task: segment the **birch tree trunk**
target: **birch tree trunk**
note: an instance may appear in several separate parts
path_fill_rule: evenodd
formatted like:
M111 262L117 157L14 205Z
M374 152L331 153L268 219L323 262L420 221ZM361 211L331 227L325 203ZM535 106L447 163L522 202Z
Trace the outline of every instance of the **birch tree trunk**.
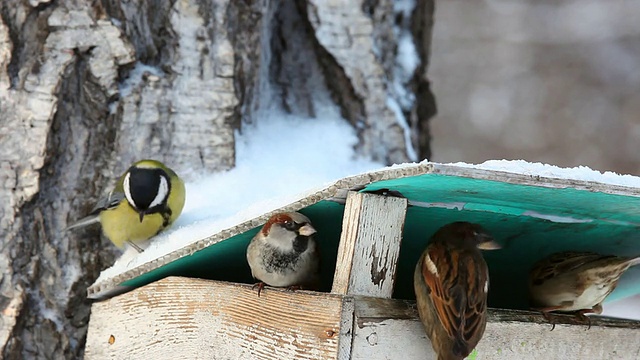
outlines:
M431 37L433 0L380 1L230 1L96 0L92 1L2 0L0 8L0 242L0 359L46 359L81 358L90 309L85 290L118 254L95 228L72 233L61 232L68 222L81 217L112 184L112 179L136 159L147 157L162 159L183 174L190 169L225 170L235 166L234 133L242 124L260 121L260 112L275 101L288 112L314 117L319 94L326 93L359 134L358 153L389 164L421 159L430 156L428 121L436 112L426 75ZM415 59L406 65L403 59Z

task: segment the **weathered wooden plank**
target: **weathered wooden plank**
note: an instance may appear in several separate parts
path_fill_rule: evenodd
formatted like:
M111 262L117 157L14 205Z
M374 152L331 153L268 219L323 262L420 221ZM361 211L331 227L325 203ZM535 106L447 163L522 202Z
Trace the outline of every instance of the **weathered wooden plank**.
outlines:
M551 326L539 313L522 311L490 309L486 333L477 348L476 359L534 359L640 359L640 322L635 321L592 317L592 326L590 330L583 324L578 325L572 316L557 316L555 329L551 331ZM394 359L400 356L404 359L436 360L436 356L418 318L414 303L397 300L356 297L352 359Z
M401 300L361 297L356 297L354 319L353 349L351 359L373 360L380 359L418 359L435 360L436 356L418 318L416 309L409 303Z
M355 300L351 297L344 297L343 299L340 329L337 359L340 360L347 360L351 359L354 331L353 331L355 311Z
M86 359L301 359L335 359L338 349L342 300L340 296L302 291L288 292L284 290L268 288L259 297L250 285L174 277L170 277L111 299L93 304L85 355Z
M342 232L338 252L337 264L334 275L333 293L353 295L363 295L390 298L395 284L396 267L402 236L407 206L407 199L396 197L354 192L349 192L345 206Z

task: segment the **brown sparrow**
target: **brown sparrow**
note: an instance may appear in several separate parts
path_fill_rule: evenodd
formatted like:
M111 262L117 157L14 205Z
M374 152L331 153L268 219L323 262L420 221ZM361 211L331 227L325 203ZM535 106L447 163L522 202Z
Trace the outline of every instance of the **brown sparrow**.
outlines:
M313 236L316 232L308 218L302 214L297 212L275 214L268 220L259 233L255 235L248 246L246 255L253 277L261 282L256 284L259 296L265 284L276 287L286 287L291 290L302 287L314 287L319 279L319 271L320 255Z
M529 284L530 301L533 309L541 311L548 318L548 313L554 311L574 313L579 319L588 321L585 314L589 313L602 314L602 303L605 299L615 288L621 276L629 267L640 263L640 257L621 257L609 255L603 255L591 252L578 252L566 251L556 253L535 263L530 271Z
M466 222L454 222L440 228L432 237L427 247L419 259L414 274L414 286L419 315L425 329L439 360L457 360L466 358L482 338L486 325L486 315L489 280L488 267L479 249L489 250L501 248L493 238L479 225Z

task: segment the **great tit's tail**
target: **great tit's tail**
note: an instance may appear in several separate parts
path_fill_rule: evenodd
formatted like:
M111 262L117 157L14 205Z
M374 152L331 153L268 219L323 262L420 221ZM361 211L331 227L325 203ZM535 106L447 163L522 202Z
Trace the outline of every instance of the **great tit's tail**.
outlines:
M99 222L99 216L100 215L96 214L95 215L91 215L81 219L74 223L66 227L63 231L67 231L76 228L84 227Z

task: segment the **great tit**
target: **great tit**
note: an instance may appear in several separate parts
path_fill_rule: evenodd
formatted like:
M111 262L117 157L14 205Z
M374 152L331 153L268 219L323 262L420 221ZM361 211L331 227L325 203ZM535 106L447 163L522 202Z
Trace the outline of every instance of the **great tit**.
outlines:
M117 247L123 248L126 241L139 252L144 251L137 243L145 241L159 233L176 220L181 213L185 202L186 193L184 183L175 172L159 161L151 160L142 160L133 164L119 179L114 189L106 197L101 198L88 216L69 226L65 230L82 227L95 223L100 222L104 233Z

